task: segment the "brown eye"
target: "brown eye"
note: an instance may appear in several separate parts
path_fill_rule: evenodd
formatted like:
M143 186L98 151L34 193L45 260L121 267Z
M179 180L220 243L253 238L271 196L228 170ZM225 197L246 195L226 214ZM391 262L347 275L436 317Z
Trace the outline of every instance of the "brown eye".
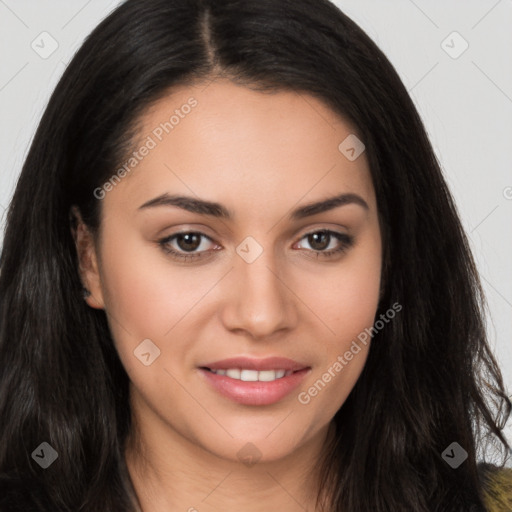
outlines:
M208 242L204 243L204 240L214 243L211 238L200 232L183 232L181 233L177 233L158 241L159 246L168 254L169 254L174 258L187 260L201 258L205 256L205 253L212 252L208 250ZM198 250L200 248L203 250Z
M308 241L311 247L315 250L323 251L328 247L331 237L329 233L325 231L320 231L307 235Z
M348 250L354 244L354 238L349 235L328 230L320 230L306 234L301 240L306 240L312 251L316 253L317 257L330 257Z
M202 235L198 233L186 233L184 234L180 234L176 235L176 242L179 248L185 251L193 251L200 246L201 238Z
M157 242L164 252L176 259L185 261L202 258L208 256L219 247L208 249L208 243L203 244L203 240L210 241L213 245L213 240L205 234L198 232L184 232L173 234ZM320 230L304 235L301 240L306 240L311 249L306 252L313 252L318 257L330 258L340 254L348 250L354 244L354 239L349 235L328 230Z

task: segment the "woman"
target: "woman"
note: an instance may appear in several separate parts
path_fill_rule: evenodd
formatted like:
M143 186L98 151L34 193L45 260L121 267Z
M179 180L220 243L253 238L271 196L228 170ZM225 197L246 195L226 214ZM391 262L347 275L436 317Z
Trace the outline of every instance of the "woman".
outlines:
M177 510L453 511L506 510L512 498L503 494L511 478L507 471L478 460L483 441L510 450L502 431L511 409L498 367L488 345L483 322L483 296L467 240L418 113L389 61L360 28L326 0L223 1L127 0L92 32L72 61L53 94L31 146L8 213L0 276L0 419L1 510L144 511Z

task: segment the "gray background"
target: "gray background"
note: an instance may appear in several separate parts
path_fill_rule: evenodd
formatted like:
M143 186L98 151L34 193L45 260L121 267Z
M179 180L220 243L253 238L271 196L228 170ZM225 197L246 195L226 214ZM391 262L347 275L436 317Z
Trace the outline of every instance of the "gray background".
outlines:
M512 0L466 0L462 3L454 0L337 0L336 4L368 33L393 63L419 110L456 201L476 258L489 303L488 328L490 339L503 370L508 390L512 393L512 80ZM51 92L84 37L120 2L93 0L0 0L0 220L3 233L4 211L9 202L32 136ZM506 434L512 442L512 426L510 421ZM52 44L59 46L50 56L44 54L52 49Z

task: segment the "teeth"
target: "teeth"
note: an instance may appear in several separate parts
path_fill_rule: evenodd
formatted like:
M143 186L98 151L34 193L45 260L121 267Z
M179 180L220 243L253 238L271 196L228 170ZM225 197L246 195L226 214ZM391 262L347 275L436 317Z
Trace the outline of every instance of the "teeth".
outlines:
M277 378L277 372L273 370L268 370L266 371L262 371L258 372L258 380L266 382L275 380Z
M240 369L228 369L226 372L226 376L230 377L231 378L240 380L241 374L241 373Z
M260 371L244 369L243 370L237 369L223 369L213 370L210 371L219 375L224 375L233 379L240 380L247 382L254 382L258 381L263 382L270 382L287 376L293 373L292 371L286 371L282 369Z
M258 381L258 373L260 372L253 370L247 370L245 369L240 371L240 380L248 382L254 381Z

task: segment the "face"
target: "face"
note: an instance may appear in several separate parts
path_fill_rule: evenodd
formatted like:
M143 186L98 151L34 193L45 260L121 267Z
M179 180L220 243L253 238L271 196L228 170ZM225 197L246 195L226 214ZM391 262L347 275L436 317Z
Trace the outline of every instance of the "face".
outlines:
M375 195L365 154L350 150L356 130L314 97L290 92L263 94L222 80L205 85L177 89L149 109L142 120L141 137L122 170L97 192L102 208L100 237L90 245L84 228L79 231L82 279L92 294L87 300L90 307L105 309L117 350L131 381L132 408L139 421L156 436L188 442L212 456L237 461L247 449L257 451L262 461L284 458L320 436L345 401L363 369L370 344L357 336L373 325L379 299L381 268L381 241Z

